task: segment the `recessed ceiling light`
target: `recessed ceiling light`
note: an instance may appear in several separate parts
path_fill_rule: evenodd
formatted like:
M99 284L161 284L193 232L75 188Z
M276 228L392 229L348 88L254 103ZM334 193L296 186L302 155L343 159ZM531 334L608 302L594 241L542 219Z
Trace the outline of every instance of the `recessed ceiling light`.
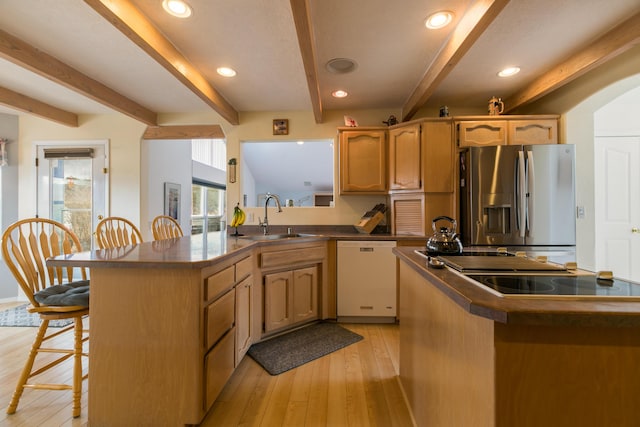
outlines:
M452 20L454 15L453 12L447 11L439 11L429 16L425 21L425 26L430 29L439 29L444 27L449 24Z
M498 73L498 76L503 77L507 77L512 76L516 74L520 71L520 68L518 67L509 67L504 69Z
M339 74L343 74L348 73L354 71L357 67L357 63L353 60L346 58L335 58L328 61L325 66L328 71L334 73Z
M217 68L217 73L222 76L227 77L233 77L237 75L236 71L231 68L227 67L221 67Z
M333 92L332 91L332 96L338 98L343 98L348 96L348 94L346 91L342 90L337 90Z
M163 0L162 4L165 11L174 16L181 18L186 18L192 15L192 9L187 3L181 0Z

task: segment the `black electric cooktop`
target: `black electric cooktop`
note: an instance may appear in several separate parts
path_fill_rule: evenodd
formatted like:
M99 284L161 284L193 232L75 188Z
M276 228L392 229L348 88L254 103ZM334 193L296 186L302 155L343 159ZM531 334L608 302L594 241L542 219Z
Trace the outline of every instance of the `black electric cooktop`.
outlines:
M471 274L466 276L476 281L483 285L503 294L553 295L574 296L616 296L620 297L635 296L640 296L640 284L619 279L600 279L593 275L558 276L548 275L475 275Z
M416 252L426 257L436 256L440 255L453 256L501 256L505 257L515 256L515 254L510 253L506 252L488 251L464 251L460 253L442 254L431 254L425 250L417 250Z

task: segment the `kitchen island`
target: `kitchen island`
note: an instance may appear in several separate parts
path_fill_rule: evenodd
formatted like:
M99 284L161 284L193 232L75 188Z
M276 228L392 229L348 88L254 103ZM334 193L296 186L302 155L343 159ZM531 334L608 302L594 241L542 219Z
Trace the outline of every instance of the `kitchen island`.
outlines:
M640 302L621 298L537 298L500 297L449 269L433 269L409 246L393 250L399 259L400 380L414 417L418 426L564 426L640 426L640 409L637 396L640 386L637 364L640 359Z
M263 295L253 281L259 271L256 250L273 243L230 237L223 233L210 233L206 245L202 244L202 236L177 238L57 257L47 261L49 266L80 266L90 268L91 281L88 404L88 418L90 426L175 425L190 425L199 424L250 345L253 331L258 330L262 318L256 314ZM301 247L318 248L321 255L326 251L326 236L309 236L299 238L278 240L279 247L298 252ZM318 275L323 274L324 262L319 260Z

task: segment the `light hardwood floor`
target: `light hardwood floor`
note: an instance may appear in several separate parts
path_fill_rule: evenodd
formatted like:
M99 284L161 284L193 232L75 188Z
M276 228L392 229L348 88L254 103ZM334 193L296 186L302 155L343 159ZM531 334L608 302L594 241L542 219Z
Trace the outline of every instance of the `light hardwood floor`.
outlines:
M278 376L271 376L249 357L245 357L201 425L209 427L234 426L411 426L412 422L397 379L399 345L398 326L386 324L342 324L347 328L362 335L364 339L352 345ZM76 420L71 417L71 392L25 390L16 413L8 416L5 412L37 328L0 327L0 426L87 426L87 382L83 382L82 413ZM49 381L70 380L72 370L66 362L52 370ZM11 305L0 304L0 311Z

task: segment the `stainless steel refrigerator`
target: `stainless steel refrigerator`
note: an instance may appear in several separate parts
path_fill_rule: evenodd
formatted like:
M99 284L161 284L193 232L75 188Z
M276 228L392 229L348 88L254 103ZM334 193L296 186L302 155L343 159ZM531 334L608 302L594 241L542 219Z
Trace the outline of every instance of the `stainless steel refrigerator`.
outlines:
M486 147L472 147L461 153L460 176L461 214L461 238L466 246L486 245L509 246L575 246L576 237L575 180L575 146L566 144L548 145L510 145Z

